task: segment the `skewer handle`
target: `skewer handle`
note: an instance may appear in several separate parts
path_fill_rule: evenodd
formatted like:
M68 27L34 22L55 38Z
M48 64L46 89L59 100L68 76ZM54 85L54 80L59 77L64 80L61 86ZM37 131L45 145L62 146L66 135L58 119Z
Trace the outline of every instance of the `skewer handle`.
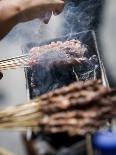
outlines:
M3 60L0 61L0 70L14 69L18 67L28 67L29 62L29 58L28 55L22 55L20 56L11 58Z

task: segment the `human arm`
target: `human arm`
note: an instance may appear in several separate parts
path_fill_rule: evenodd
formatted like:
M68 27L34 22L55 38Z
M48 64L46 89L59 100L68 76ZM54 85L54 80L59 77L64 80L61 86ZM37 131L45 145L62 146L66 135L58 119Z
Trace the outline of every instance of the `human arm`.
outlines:
M28 21L36 18L40 18L46 14L44 13L51 12L61 12L63 8L64 4L64 1L62 0L1 0L0 3L0 39L2 39L15 25L19 23Z

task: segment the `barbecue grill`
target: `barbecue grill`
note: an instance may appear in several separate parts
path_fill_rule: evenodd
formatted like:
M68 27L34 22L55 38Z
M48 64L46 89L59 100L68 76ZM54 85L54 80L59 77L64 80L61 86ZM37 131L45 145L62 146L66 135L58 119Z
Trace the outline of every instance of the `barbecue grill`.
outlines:
M44 45L50 44L51 42L62 41L62 42L68 40L74 39L78 40L82 42L82 44L86 45L88 50L88 57L90 57L93 55L97 55L99 61L100 71L97 76L97 78L102 80L102 84L109 87L108 81L107 78L104 67L102 62L97 44L96 35L94 31L90 30L86 31L84 31L79 33L67 35L68 36L61 36L60 38L56 38L51 40L48 40L43 42L37 41L38 40L29 43L23 46L22 51L23 49L23 54L27 54L30 50L31 48ZM64 138L65 140L64 142L63 139L62 140L64 144L67 140L67 144L69 148L69 149L64 148L63 150L59 148L57 148L57 151L58 155L67 155L71 154L78 155L83 155L87 153L86 148L88 151L89 155L92 153L91 142L90 137L92 136L88 135L85 140L85 138L81 136L79 136L71 138L68 137L63 135L57 135L59 136L54 136L52 141L56 141L60 140L60 138ZM27 131L27 134L23 137L27 147L27 149L30 153L31 151L30 155L34 154L35 155L39 154L37 152L38 148L43 147L44 147L44 145L50 149L51 154L54 154L54 147L51 148L51 146L48 147L48 143L49 144L46 139L47 137L49 140L49 137L44 136L40 133L38 136L38 132L35 132ZM25 67L25 75L27 83L27 93L28 99L31 98L31 99L33 98L31 85L30 84L30 72L27 67L26 69ZM36 148L36 146L37 145L40 147ZM70 144L68 142L70 138ZM44 152L45 154L47 153L45 152ZM30 135L29 137L27 136ZM89 145L86 145L87 144Z

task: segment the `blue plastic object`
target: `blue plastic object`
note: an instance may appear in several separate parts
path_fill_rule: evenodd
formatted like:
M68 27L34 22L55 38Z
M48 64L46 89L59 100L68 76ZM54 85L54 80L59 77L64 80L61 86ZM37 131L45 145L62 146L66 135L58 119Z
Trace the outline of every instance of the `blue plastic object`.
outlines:
M99 152L103 155L116 155L116 132L102 131L104 132L98 132L94 134L92 138L93 148Z

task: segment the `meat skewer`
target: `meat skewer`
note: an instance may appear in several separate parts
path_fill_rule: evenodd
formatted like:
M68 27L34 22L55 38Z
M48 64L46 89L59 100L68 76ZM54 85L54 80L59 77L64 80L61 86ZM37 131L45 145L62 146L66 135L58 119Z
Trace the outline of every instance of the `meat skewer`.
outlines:
M26 104L10 107L7 108L3 110L0 110L0 129L16 129L20 128L25 130L28 128L37 129L40 131L47 133L60 133L65 132L69 134L70 135L84 135L90 132L94 132L96 130L105 123L108 119L112 119L112 117L116 114L115 110L116 96L116 90L113 90L109 88L103 87L99 81L91 80L92 81L81 82L77 82L69 85L69 86L54 90L35 99Z
M58 51L60 50L65 52L63 53L62 52L59 54L64 55L62 54L67 53L67 49L68 50L72 48L74 51L75 49L75 55L78 55L80 59L82 57L83 57L84 52L87 50L85 47L81 47L82 45L80 44L82 43L77 40L69 40L71 41L59 42L61 41L56 42L52 42L52 43L47 45L36 47L32 49L31 50L29 54L26 54L19 56L4 60L1 60L0 63L0 68L1 70L14 69L18 67L30 67L30 65L34 63L38 63L38 59L39 55L47 50L49 54L49 50L51 53L51 49L53 51L59 50ZM68 54L65 55L68 57Z

